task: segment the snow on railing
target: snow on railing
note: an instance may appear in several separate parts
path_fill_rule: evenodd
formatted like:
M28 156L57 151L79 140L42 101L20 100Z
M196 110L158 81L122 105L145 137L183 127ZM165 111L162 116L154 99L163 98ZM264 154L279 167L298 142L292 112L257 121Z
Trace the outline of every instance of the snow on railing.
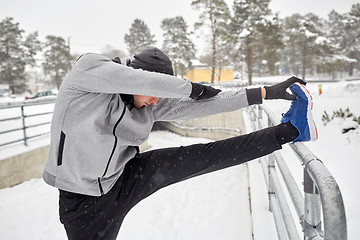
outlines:
M45 126L50 124L50 120L46 120L53 112L53 104L55 103L56 97L45 97L43 98L21 101L1 102L0 105L0 135L2 140L0 144L0 147L20 142L23 142L26 147L28 144L28 139L38 137L49 133L49 127L42 128L39 132L39 127ZM29 133L31 129L34 129L37 128L34 134ZM44 106L50 106L44 112ZM7 136L11 133L11 137ZM37 108L34 106L38 106Z
M300 237L280 183L275 167L275 161L279 168L291 200L301 224L305 240L347 240L347 229L345 212L343 199L338 185L333 177L319 158L314 155L302 142L291 143L290 146L299 160L304 169L304 197L302 194L283 158L279 151L260 159L268 189L269 199L269 209L273 212L279 239L286 239L293 240L300 239ZM264 127L274 125L280 122L269 109L266 105L250 106L250 113L253 130L260 129ZM267 117L267 123L264 124L263 111Z

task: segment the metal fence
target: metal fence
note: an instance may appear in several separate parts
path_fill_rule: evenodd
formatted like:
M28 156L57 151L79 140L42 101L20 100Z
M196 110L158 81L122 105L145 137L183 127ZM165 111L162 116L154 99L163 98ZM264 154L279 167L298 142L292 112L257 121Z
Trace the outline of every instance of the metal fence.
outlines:
M53 112L53 107L50 107L51 110L46 111L38 110L34 111L33 109L31 112L31 107L37 106L54 105L56 97L45 97L47 98L32 100L20 101L6 102L0 103L0 122L1 126L0 131L0 136L2 140L0 147L20 142L23 142L26 147L28 144L28 140L37 137L44 135L49 133L49 130L36 130L34 134L30 133L30 130L37 128L40 126L49 125L51 120L40 120L42 116L51 116ZM14 111L9 113L10 109L16 109L20 111ZM13 137L8 137L8 135L12 132ZM35 122L30 120L35 119Z
M260 159L268 190L269 202L269 210L272 211L276 225L279 240L296 240L301 238L298 233L294 219L292 215L278 176L276 169L276 165L280 172L297 215L297 222L300 222L305 240L318 240L322 239L331 240L347 240L347 228L344 204L340 190L336 181L319 158L312 153L302 142L289 144L295 155L300 161L303 168L303 184L304 188L302 194L283 157L279 151ZM253 129L256 130L279 123L279 121L266 105L251 106L250 115Z

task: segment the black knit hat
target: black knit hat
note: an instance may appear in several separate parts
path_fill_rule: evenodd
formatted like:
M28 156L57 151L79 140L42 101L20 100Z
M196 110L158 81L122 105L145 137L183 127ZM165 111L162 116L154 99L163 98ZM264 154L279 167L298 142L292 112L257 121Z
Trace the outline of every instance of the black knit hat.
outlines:
M162 73L170 75L173 75L173 72L172 63L168 56L159 49L154 47L155 48L149 48L134 56L135 59L129 64L129 65L135 69L142 69L148 71Z

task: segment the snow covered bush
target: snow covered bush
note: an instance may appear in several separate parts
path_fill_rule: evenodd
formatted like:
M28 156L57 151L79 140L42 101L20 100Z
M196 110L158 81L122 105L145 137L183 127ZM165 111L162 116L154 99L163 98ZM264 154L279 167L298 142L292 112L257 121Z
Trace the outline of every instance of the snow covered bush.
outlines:
M353 113L350 112L349 108L346 108L344 111L341 107L338 111L333 111L333 113L331 117L330 116L325 110L322 116L322 120L325 126L328 125L333 119L342 129L342 133L346 133L352 130L354 130L358 128L360 124L360 116L356 117Z

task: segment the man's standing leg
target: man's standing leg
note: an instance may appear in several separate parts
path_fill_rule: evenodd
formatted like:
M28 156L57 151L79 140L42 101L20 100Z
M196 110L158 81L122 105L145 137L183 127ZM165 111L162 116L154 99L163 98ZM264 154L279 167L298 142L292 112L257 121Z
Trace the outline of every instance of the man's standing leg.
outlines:
M117 236L123 220L129 210L124 204L126 196L123 195L121 190L124 177L121 175L117 182L109 192L102 196L97 197L78 194L60 190L59 201L59 210L60 220L66 231L69 240L115 240Z

